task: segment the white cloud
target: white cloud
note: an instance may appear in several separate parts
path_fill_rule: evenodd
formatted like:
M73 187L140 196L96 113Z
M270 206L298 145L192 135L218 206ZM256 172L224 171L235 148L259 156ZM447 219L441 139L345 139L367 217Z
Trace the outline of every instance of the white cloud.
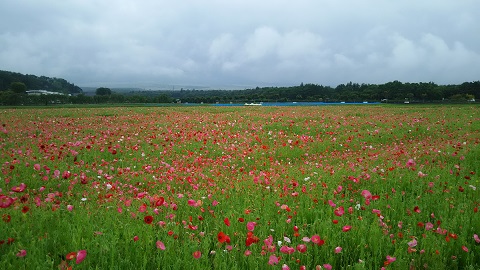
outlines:
M480 1L465 0L461 3L447 0L401 1L366 0L308 0L290 1L284 0L268 1L241 0L223 1L219 0L189 1L77 0L63 1L5 0L0 3L0 68L25 73L61 77L80 85L91 84L97 81L114 83L118 81L135 84L145 81L155 81L167 84L186 84L225 85L231 83L274 83L291 85L306 82L334 85L352 80L379 83L395 79L406 81L434 81L440 83L459 83L466 81L479 80L476 70L480 70L480 36L476 35L480 19L475 12L480 9Z
M243 51L245 55L247 61L254 61L259 60L264 57L275 52L279 43L281 38L279 34L276 30L269 27L261 27L256 29L252 35L248 39L243 46Z
M210 46L209 49L209 54L211 61L215 62L218 61L223 61L228 60L233 53L234 53L236 45L235 44L236 42L233 36L234 35L227 33L229 34L223 34L217 38L216 38L212 41Z
M402 69L405 68L410 68L418 66L422 62L424 61L425 52L423 48L419 47L412 41L400 35L396 34L391 38L394 44L392 50L392 55L389 62L391 67L395 69L398 68Z

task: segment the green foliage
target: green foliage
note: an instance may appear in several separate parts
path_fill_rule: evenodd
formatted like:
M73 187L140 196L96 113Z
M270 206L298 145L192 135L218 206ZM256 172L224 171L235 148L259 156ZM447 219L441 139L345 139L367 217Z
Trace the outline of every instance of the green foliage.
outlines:
M11 90L15 93L20 94L24 94L27 89L27 88L25 84L21 82L12 82L10 85L10 90Z
M34 75L27 74L25 75L20 73L5 71L0 70L0 91L7 90L12 83L17 82L23 83L26 87L25 91L26 90L45 90L69 94L77 94L83 92L81 88L70 83L63 79L59 78L53 78L42 76L39 77Z
M103 96L108 96L112 94L112 93L111 89L105 87L101 87L96 89L96 95Z
M316 84L302 84L298 86L282 87L258 87L250 89L230 91L224 90L191 90L171 91L146 91L134 92L135 95L140 95L148 97L160 94L164 94L169 96L173 99L191 103L223 103L266 102L291 102L296 101L319 102L338 102L342 101L349 102L378 101L382 100L392 103L402 103L407 99L411 102L447 102L450 97L457 94L461 94L464 98L466 94L476 97L480 95L480 81L476 82L467 82L460 85L438 85L432 82L426 83L403 83L398 81L394 81L383 84L361 84L350 82L346 84L341 84L334 88L329 86L325 86Z
M20 101L21 99L19 94L14 92L10 90L6 91L0 91L0 105L16 105L20 104Z

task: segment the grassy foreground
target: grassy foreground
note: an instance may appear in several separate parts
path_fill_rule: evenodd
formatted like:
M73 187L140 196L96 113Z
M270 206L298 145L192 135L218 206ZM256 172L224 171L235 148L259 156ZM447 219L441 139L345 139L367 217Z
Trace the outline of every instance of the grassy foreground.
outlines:
M384 106L280 107L164 107L1 109L0 120L0 265L4 269L363 269L480 269L480 213L479 179L480 167L480 111L478 106L458 106L391 107Z

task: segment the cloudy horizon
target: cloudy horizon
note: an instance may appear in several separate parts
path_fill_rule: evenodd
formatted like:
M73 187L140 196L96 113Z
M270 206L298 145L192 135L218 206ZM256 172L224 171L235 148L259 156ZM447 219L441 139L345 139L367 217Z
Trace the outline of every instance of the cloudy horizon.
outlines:
M215 0L193 1L71 0L63 1L5 0L0 3L0 70L63 78L79 86L89 86L157 88L161 86L186 85L201 87L241 88L257 86L287 86L310 83L334 86L351 81L359 83L383 83L396 80L404 82L434 82L438 84L458 84L463 82L480 80L480 52L479 19L476 13L480 8L480 2L473 0L458 1L436 0L413 1L363 0L331 0L267 1L237 0L225 1Z

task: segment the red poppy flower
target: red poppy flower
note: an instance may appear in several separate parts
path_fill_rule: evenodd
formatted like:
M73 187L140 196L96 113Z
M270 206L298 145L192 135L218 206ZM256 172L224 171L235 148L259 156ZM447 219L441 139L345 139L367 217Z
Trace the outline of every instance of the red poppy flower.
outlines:
M165 200L163 197L159 197L156 201L155 205L158 206L162 206L164 204Z
M151 216L145 216L144 218L144 222L147 224L151 224L153 221L153 217Z
M225 217L224 222L226 226L230 226L230 222L228 218L226 218Z
M7 214L3 214L2 216L2 220L6 223L9 223L11 220L11 216Z
M255 243L258 243L260 239L251 232L249 232L251 231L247 232L247 238L245 242L246 246L249 246Z
M200 251L195 251L194 253L193 251L193 256L195 259L199 259L201 256L202 255Z
M230 237L224 233L223 232L219 232L217 236L218 241L221 243L230 243Z
M458 238L457 234L451 233L449 233L449 236L454 239L456 240Z
M71 252L66 255L66 260L73 260L75 257L76 259L77 253L78 252Z

